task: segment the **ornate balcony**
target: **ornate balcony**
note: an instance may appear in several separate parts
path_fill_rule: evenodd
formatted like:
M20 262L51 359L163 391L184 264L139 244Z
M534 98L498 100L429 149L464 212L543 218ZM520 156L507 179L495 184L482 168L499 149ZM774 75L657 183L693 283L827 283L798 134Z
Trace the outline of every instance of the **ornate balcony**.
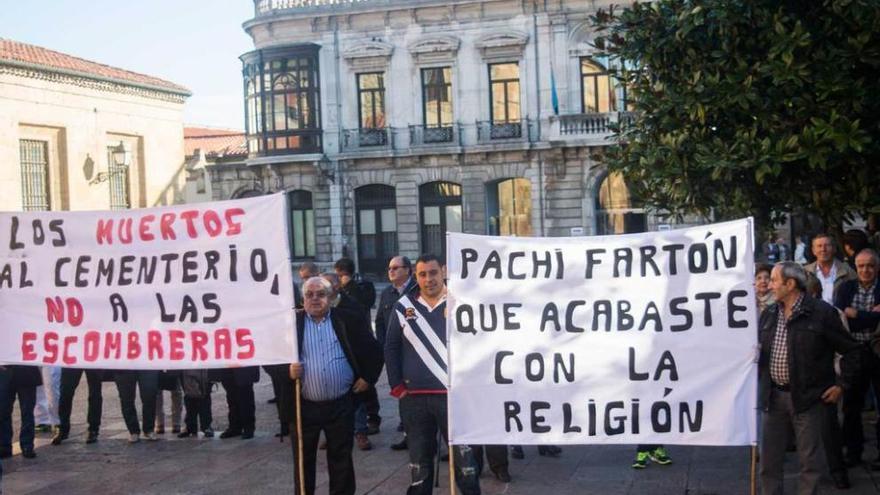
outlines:
M380 150L394 149L394 133L392 128L363 128L361 129L347 129L343 130L342 141L342 151L346 152Z
M478 144L489 144L495 142L526 141L531 141L531 122L527 119L519 122L512 122L502 123L487 121L479 121L476 123L477 137Z
M631 112L610 112L606 113L591 113L564 115L550 118L550 134L551 140L583 140L594 141L598 144L607 143L613 133L612 126L617 125L626 126L632 124L634 117Z
M459 146L461 142L460 130L458 124L453 124L446 126L410 125L410 146Z

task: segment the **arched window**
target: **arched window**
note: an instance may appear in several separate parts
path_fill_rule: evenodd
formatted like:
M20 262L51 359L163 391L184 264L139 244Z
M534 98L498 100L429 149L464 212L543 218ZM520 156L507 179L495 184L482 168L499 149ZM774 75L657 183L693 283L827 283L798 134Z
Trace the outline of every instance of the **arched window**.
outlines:
M647 219L642 202L631 194L621 174L617 173L609 173L601 182L596 195L596 215L597 235L607 235L643 232L647 230Z
M455 183L438 181L424 184L419 187L419 196L421 219L421 244L422 252L435 254L445 260L446 254L446 232L462 232L462 209L461 186Z
M489 235L516 236L532 236L531 214L532 210L531 197L531 185L529 179L519 178L512 178L498 181L487 184L487 211L488 223L487 230Z
M617 107L616 102L616 97L612 81L605 67L586 57L582 57L580 61L582 107L582 113L603 113L616 111Z
M315 258L315 238L314 211L312 203L312 193L304 190L295 190L287 193L288 201L290 228L290 249L291 255L294 259Z
M385 185L376 184L359 187L355 191L356 223L357 229L359 270L363 273L367 273L383 276L387 273L387 263L390 258L398 254L397 239L396 195L394 187Z

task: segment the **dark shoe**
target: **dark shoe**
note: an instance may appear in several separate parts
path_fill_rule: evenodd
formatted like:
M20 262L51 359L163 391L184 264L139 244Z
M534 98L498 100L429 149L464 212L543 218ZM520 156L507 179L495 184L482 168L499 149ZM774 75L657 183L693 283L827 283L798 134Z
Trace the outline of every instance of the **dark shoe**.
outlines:
M51 441L52 445L56 446L61 445L62 442L68 438L68 433L64 432L62 432L59 430L53 437Z
M219 434L221 439L226 439L236 437L242 435L241 431L232 430L228 429Z
M32 459L36 457L36 454L33 448L25 448L27 449L22 449L22 457L26 458L27 459Z
M400 422L397 427L396 430L399 432L403 432L405 431L404 426L402 422Z
M406 450L408 449L407 437L405 435L404 438L399 442L390 445L390 448L395 451Z
M245 440L254 438L254 431L243 431L241 435L241 439Z
M511 449L511 457L514 459L524 459L524 452L522 446L512 446Z
M372 445L370 441L365 433L355 433L355 439L358 449L365 451L372 449Z
M176 426L172 428L171 433L173 434L177 434L181 433L181 428L180 426Z
M277 402L277 398L276 398L272 397L274 398L268 400L267 403L270 404L276 404Z
M557 457L561 454L562 450L560 447L552 445L548 445L546 446L538 446L538 453L542 456Z
M51 425L47 424L40 424L35 426L35 432L38 433L48 433L52 432L53 427Z
M94 431L89 431L87 435L86 442L84 443L88 444L92 444L97 442L98 438L98 432Z
M366 435L375 435L379 433L380 431L380 427L378 423L368 423L367 426Z
M187 430L177 434L177 438L183 438L194 437L198 435L196 434L198 433Z
M832 473L831 475L833 483L836 489L844 490L852 488L848 476L846 472L839 472L837 473Z
M498 480L502 482L507 483L511 482L511 477L507 469L505 468L503 469L498 470L500 471L493 471L493 473Z
M214 431L210 428L208 428L203 431L204 438L213 438L215 435Z

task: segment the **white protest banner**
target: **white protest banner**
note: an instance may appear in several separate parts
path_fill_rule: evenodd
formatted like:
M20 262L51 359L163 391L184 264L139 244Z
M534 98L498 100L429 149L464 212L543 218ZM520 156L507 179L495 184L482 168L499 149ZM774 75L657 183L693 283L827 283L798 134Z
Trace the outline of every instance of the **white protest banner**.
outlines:
M0 213L0 363L119 369L176 369L245 366L285 363L296 361L292 281L286 226L286 205L283 193L247 199L156 208L106 211Z
M753 289L752 224L750 219L679 230L617 236L569 238L517 238L448 234L448 267L449 425L452 444L635 444L752 445L756 438L756 308Z

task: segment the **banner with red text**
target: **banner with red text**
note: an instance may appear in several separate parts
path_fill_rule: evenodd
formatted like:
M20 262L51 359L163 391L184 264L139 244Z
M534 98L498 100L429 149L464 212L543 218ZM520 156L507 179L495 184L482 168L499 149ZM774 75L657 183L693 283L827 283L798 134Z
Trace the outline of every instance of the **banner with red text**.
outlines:
M234 367L296 362L292 278L289 256L285 198L283 193L239 200L131 210L67 212L0 212L0 363L112 369L176 369Z
M625 235L572 238L517 238L448 234L448 321L449 437L454 444L645 444L750 445L756 441L756 306L753 288L753 248L751 219L676 230Z

